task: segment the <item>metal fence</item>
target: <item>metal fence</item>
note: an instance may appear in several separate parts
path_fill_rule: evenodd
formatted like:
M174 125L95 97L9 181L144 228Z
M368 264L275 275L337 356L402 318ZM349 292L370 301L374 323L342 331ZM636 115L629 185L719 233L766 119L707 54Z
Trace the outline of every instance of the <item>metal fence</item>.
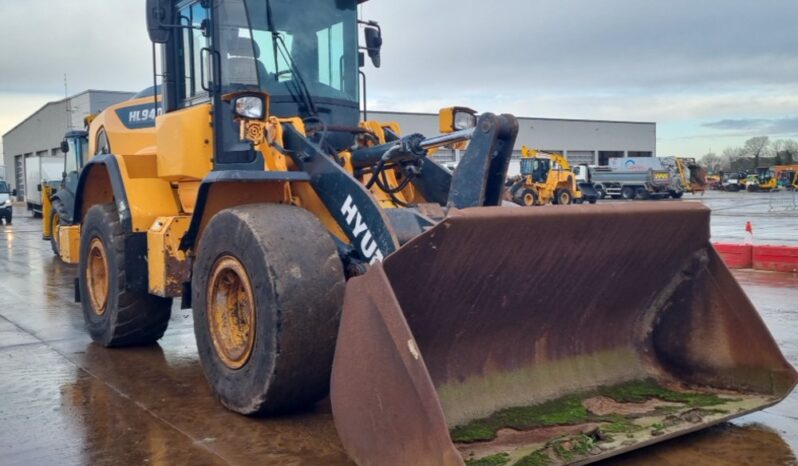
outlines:
M794 211L798 210L798 191L794 190L787 191L785 190L780 190L776 191L769 192L769 212L786 211Z

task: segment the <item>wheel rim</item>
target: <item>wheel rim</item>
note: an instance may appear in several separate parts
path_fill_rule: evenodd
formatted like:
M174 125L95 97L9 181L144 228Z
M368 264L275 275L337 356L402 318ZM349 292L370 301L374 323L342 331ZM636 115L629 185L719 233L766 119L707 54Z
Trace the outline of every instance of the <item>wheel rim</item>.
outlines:
M562 205L568 205L570 200L570 196L565 192L564 192L560 194L560 196L559 203Z
M216 354L229 369L237 370L244 366L250 358L255 338L255 306L251 283L244 267L235 257L223 256L213 266L207 293L208 317L211 337Z
M534 195L531 193L525 193L523 199L523 201L526 206L530 206L534 205Z
M108 265L106 251L103 243L101 239L95 237L90 242L86 272L86 281L90 300L92 308L97 315L103 315L106 310L109 291L109 284Z

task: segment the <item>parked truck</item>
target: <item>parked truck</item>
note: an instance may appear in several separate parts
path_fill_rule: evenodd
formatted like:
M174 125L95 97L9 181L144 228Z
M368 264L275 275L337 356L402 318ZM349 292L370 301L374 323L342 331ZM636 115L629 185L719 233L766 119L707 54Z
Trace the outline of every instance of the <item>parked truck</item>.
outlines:
M34 216L42 216L43 206L42 185L49 183L59 183L61 179L64 166L64 160L63 156L34 156L25 158L25 186L24 193L27 209L32 212Z
M675 190L673 177L669 171L664 169L660 170L651 169L643 170L616 170L606 166L590 167L590 178L594 184L596 190L601 198L609 196L613 198L636 199L661 198L669 197L678 198L682 197L683 191Z

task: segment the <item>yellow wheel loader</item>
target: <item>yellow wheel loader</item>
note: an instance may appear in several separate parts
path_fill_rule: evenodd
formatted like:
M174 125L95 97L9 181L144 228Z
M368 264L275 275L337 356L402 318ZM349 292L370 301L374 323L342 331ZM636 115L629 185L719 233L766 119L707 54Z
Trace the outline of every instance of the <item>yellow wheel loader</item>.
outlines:
M79 264L77 286L88 331L95 342L106 347L149 344L165 334L174 297L192 309L200 363L213 392L227 408L245 414L286 413L312 405L330 393L335 425L345 449L359 465L423 465L588 463L692 431L774 404L791 391L797 379L756 312L708 240L709 211L700 205L619 206L525 209L499 207L518 126L511 115L442 115L448 131L440 136L403 135L395 122L360 121L359 67L367 54L378 66L382 36L377 23L358 23L356 0L279 0L147 1L149 36L161 52L163 82L148 104L109 108L92 123L88 138L92 157L82 170L75 194L75 224L61 227L62 257ZM453 174L426 156L434 148L469 143Z
M566 158L562 154L539 151L522 146L522 157L520 161L521 174L508 180L507 183L510 196L513 201L522 206L529 206L553 204L560 205L569 205L573 203L582 203L586 201L592 204L596 203L599 194L588 183L579 183Z

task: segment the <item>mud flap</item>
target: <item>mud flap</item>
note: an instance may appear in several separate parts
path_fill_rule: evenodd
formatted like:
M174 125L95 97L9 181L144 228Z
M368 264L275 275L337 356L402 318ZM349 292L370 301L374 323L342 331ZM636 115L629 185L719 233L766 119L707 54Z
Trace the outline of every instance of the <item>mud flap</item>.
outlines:
M638 429L612 444L551 458L554 464L588 463L711 425L777 403L791 391L798 377L786 361L754 308L709 242L709 211L697 203L651 205L617 204L540 209L474 208L456 212L435 227L406 244L362 277L349 280L333 369L331 397L336 427L347 451L359 465L458 464L499 452L508 466L522 460L523 455L555 455L556 433L546 437L545 418L503 424L508 409L529 410L577 399L586 407L589 399L630 398L660 403L665 399L686 400L688 390L710 398L713 408L696 412L692 397L681 406L669 406L671 418L660 433L623 418ZM597 415L586 408L584 419L576 419L573 431L584 437L618 413ZM480 435L452 439L453 433L478 425ZM509 429L515 440L502 445L500 435Z

